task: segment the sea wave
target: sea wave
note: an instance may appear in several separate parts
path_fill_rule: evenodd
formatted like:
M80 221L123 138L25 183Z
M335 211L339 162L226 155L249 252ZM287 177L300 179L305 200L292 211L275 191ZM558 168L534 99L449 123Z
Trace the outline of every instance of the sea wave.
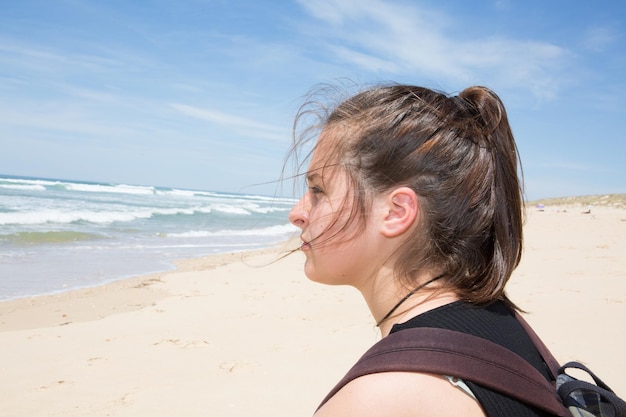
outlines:
M267 246L295 235L298 229L289 224L286 215L293 203L293 199L163 187L91 182L47 178L15 177L0 174L0 278L8 277L0 285L9 282L10 290L0 289L0 299L7 294L47 293L51 291L101 283L103 278L112 279L169 268L166 263L172 260Z
M17 178L12 178L0 177L0 181L8 183L33 185L52 186L60 184L60 181L54 180L37 179Z
M91 233L72 231L49 231L47 232L21 232L5 235L0 235L0 241L7 241L14 244L23 245L34 245L43 244L64 243L100 239L104 236Z
M149 211L121 212L101 212L81 211L65 212L54 210L46 210L35 212L22 212L0 213L0 225L33 225L53 223L62 224L67 224L81 222L100 224L104 224L116 222L127 222L139 219L151 218L156 213Z
M41 185L17 184L0 184L0 188L19 190L27 190L40 191L44 191L46 190L45 186Z
M226 199L229 202L248 202L277 205L275 204L286 205L292 205L298 200L293 198L283 197L276 197L257 195L224 194L215 194L211 197L217 197Z
M48 189L53 190L62 190L91 193L96 193L150 195L182 197L205 197L222 200L226 204L250 202L266 205L268 203L274 206L291 205L298 200L287 197L241 194L233 194L210 191L138 185L85 182L66 180L7 177L0 176L0 188L44 191Z
M294 226L290 224L285 224L283 225L276 225L262 228L239 230L228 229L213 231L208 231L204 230L198 231L191 231L180 233L170 233L165 236L167 237L184 238L193 238L227 236L274 236L287 235L296 232L298 229Z
M287 212L291 210L291 207L260 207L256 207L249 209L255 213L262 214L267 214L277 212Z
M67 190L84 192L107 193L139 194L143 195L155 193L155 188L150 186L138 186L122 184L117 185L97 184L69 183L60 183Z
M174 196L189 197L193 197L199 195L201 195L201 193L192 190L172 189L166 190L168 189L157 189L156 191L155 189L155 194L160 195Z
M219 211L219 212L227 214L245 215L249 215L252 213L248 209L241 207L225 205L226 204L217 204L207 207L211 210Z
M136 208L124 208L117 210L100 211L85 209L81 210L59 209L47 209L27 212L23 211L0 212L0 225L30 225L53 224L66 224L82 222L97 224L108 224L118 222L131 222L136 220L153 218L154 216L205 215L212 213L218 213L231 216L249 216L254 213L261 214L266 214L276 211L286 211L286 208L267 208L255 206L242 207L230 206L223 204L209 204L202 206L163 208L152 207Z
M142 194L140 195L155 194L156 188L152 186L142 186L123 184L100 184L96 183L76 182L61 180L31 179L25 178L10 178L0 177L0 187L9 188L17 188L25 190L45 190L49 188L54 189L59 189L71 191L101 193Z

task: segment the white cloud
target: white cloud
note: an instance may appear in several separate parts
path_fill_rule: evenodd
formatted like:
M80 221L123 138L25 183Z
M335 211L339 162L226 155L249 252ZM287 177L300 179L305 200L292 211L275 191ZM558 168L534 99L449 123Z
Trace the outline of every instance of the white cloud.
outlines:
M511 5L509 0L496 0L494 4L494 6L496 9L497 10L505 10L509 8L510 6Z
M45 46L24 41L17 41L10 38L0 38L0 66L12 69L13 73L34 74L46 79L55 78L66 78L71 74L79 74L94 77L113 74L122 75L132 74L145 69L154 67L156 63L148 57L137 52L126 51L121 48L115 48L109 47L102 43L91 43L84 41L71 45Z
M118 138L133 138L137 136L138 131L131 126L119 123L107 123L99 120L97 116L83 109L79 106L73 106L66 102L55 101L43 102L33 102L23 101L16 106L0 105L0 125L4 126L7 132L13 132L33 136L35 131L42 132L49 136L60 134L64 137L79 137L87 141L86 137L95 138L101 137ZM26 106L30 108L28 112L21 110Z
M337 56L343 60L352 62L370 71L381 71L398 72L398 66L389 60L383 59L364 53L359 52L342 46L332 46L331 48Z
M454 85L475 80L497 84L500 89L504 87L530 90L538 98L551 99L556 95L563 80L560 70L565 62L571 58L569 51L556 45L538 40L521 40L504 37L474 38L460 37L462 22L453 22L450 17L434 11L404 4L375 1L341 0L309 0L301 3L313 16L329 24L330 28L322 27L318 29L327 42L342 44L331 49L339 57L349 63L368 70L380 70L401 75L410 74L418 76L436 77ZM457 28L454 35L450 30L451 26Z
M188 116L215 124L226 126L232 130L246 136L262 138L277 141L284 141L289 138L289 134L282 128L274 125L235 115L226 113L215 109L201 108L184 104L172 103L170 106L177 111Z
M582 42L582 46L586 49L596 52L603 52L606 48L617 40L617 35L613 29L609 27L596 26L585 31Z

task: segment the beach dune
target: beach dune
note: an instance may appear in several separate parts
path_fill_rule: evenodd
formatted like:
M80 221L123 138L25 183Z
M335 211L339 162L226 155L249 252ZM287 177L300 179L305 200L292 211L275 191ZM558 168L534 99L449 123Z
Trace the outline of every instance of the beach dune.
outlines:
M221 255L180 262L176 271L124 280L106 286L0 303L0 415L13 416L252 416L311 415L323 396L379 335L357 290L346 287L329 287L309 282L302 273L303 257L299 252L278 260L288 246L259 251ZM577 207L545 207L540 210L529 207L524 257L510 284L508 292L560 361L583 360L622 396L626 395L626 383L621 374L626 367L623 351L626 310L626 209L599 207L588 212Z

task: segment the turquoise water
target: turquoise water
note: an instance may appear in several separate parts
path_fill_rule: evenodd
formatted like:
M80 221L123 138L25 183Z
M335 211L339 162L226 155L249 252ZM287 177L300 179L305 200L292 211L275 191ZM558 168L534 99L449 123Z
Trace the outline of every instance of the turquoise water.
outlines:
M267 247L293 236L297 231L289 223L287 217L294 200L257 195L246 195L171 188L19 177L0 175L0 300L64 291L70 289L96 285L131 276L171 269L171 261L211 254Z

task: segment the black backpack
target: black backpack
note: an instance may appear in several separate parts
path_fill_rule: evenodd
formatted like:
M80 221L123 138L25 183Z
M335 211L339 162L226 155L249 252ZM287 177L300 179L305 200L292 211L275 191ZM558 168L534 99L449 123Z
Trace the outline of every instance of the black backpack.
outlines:
M561 366L536 334L521 316L516 316L532 340L547 366L551 375L551 381L547 379L531 365L519 356L503 346L469 334L440 328L416 328L401 330L384 338L367 351L325 398L319 407L323 405L346 384L354 379L367 374L383 372L421 372L452 376L473 382L521 401L559 417L626 417L626 402L620 398L582 363L570 362ZM595 384L579 380L567 374L567 369L578 368L588 373Z

